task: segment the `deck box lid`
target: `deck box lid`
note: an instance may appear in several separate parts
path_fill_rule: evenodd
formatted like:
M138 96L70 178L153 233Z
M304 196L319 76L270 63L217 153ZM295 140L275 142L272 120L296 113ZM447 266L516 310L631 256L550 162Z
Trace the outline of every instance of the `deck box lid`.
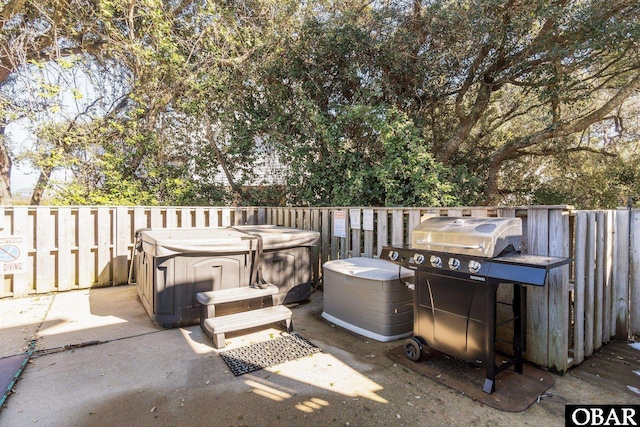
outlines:
M398 279L399 275L399 267L392 263L380 259L361 257L355 257L346 259L328 261L323 266L324 269L330 270L347 276L351 276L371 280L385 281ZM414 277L414 271L402 267L400 270L400 278Z

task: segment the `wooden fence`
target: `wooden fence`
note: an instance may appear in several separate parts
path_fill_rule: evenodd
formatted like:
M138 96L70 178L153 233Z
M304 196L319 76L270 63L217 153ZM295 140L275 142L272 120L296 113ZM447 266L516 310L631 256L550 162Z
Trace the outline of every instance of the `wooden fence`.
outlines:
M625 209L602 211L574 211L568 206L538 206L511 208L370 208L182 207L0 207L0 237L23 236L27 254L23 272L0 271L0 298L21 297L48 292L126 284L135 231L141 228L221 227L246 224L275 224L320 232L320 262L353 256L376 257L383 246L408 244L411 230L428 216L471 216L518 217L523 220L523 251L531 254L574 257L574 265L551 270L546 287L527 287L526 292L526 357L529 361L562 373L572 365L581 362L613 337L626 338L640 333L640 211ZM333 216L335 211L344 211L346 237L333 237ZM349 218L374 226L366 230L354 227ZM509 299L509 289L500 287L501 298ZM372 222L362 221L363 217L373 218Z

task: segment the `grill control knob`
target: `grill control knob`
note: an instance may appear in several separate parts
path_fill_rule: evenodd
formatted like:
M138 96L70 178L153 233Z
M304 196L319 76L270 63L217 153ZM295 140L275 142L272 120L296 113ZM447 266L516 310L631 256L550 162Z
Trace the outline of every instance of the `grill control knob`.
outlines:
M477 261L473 260L470 260L468 265L469 271L473 273L477 273L479 272L481 268L481 264Z
M389 259L393 261L397 260L399 256L399 253L396 251L390 251L389 254Z
M423 264L425 260L425 258L423 254L416 254L414 257L414 259L415 263L419 264Z
M450 269L454 270L458 270L460 268L460 264L461 264L460 260L454 258L450 258L448 264Z
M442 261L440 257L433 255L430 258L430 262L431 266L436 267L442 267Z

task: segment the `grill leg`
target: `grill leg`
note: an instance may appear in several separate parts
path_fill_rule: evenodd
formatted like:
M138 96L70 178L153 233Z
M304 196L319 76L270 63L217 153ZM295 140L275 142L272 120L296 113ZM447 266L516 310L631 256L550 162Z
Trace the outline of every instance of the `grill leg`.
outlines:
M523 323L522 310L522 286L515 283L514 288L513 304L514 324L513 348L514 356L514 369L517 374L523 374L523 360L522 355L523 351L522 338Z
M485 332L486 377L483 387L483 392L490 394L495 390L495 379L497 368L495 362L495 308L496 302L497 284L489 283L485 287L486 291L485 302L486 307Z

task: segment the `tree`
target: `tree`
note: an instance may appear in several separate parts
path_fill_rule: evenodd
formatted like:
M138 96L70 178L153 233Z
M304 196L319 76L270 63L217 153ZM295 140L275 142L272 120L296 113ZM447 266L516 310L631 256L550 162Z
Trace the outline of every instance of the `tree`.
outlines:
M577 174L585 183L601 179L598 170L607 169L607 178L627 184L638 139L627 136L633 117L630 102L640 88L640 6L636 1L520 0L453 1L285 0L231 2L194 0L172 2L156 0L43 2L12 0L2 9L3 45L0 110L4 124L34 110L19 104L7 91L20 89L19 74L29 77L37 64L73 57L90 78L105 82L98 97L88 97L72 116L48 121L38 132L41 150L30 157L42 167L44 186L55 168L73 169L75 179L58 194L73 200L160 203L256 203L262 199L246 188L255 166L266 155L278 157L286 175L285 186L272 189L291 204L494 204L517 200L556 200L567 193L557 178L575 158L594 169ZM6 196L13 147L6 143L0 151L0 172ZM232 191L228 192L216 183L213 172L224 169ZM593 203L612 203L621 193L593 197ZM36 111L50 111L51 104L40 98ZM517 176L536 177L530 184ZM635 186L619 184L631 194ZM613 138L607 129L621 130Z
M4 127L22 111L6 92L26 84L19 77L31 78L37 69L53 63L59 64L73 57L73 70L82 69L86 78L96 83L94 99L87 99L75 118L61 117L38 122L43 125L34 131L38 135L39 149L28 156L42 172L31 203L38 204L43 191L48 185L53 170L63 168L72 169L76 181L68 188L74 188L74 201L85 194L89 203L96 198L90 194L104 193L97 199L124 202L122 197L111 198L119 191L118 181L135 183L137 189L146 193L142 199L163 202L162 194L170 185L162 179L176 183L175 176L167 173L167 156L174 154L173 142L165 137L172 131L165 126L176 124L177 115L174 105L197 79L198 73L205 69L211 71L233 65L237 60L235 43L243 45L241 22L233 17L236 7L228 7L223 3L189 0L176 3L157 0L123 1L46 1L12 0L1 11L4 53L1 60L0 87L3 93L2 108ZM9 173L13 152L6 143L0 151L0 174L0 180L6 190L1 202L8 203ZM42 81L58 93L77 88ZM37 111L50 111L51 103L42 102ZM132 203L140 202L140 196L125 201ZM36 113L31 108L29 112L34 119Z
M611 115L640 88L639 50L636 41L640 31L638 20L640 4L630 1L604 2L593 1L581 2L564 0L555 2L541 1L525 2L509 1L413 3L413 8L396 32L395 51L401 51L401 44L410 39L412 49L393 71L386 74L390 81L400 81L407 95L399 101L413 104L413 112L424 119L423 123L447 123L447 128L433 127L429 129L436 159L448 165L466 165L485 181L480 202L488 204L497 201L504 162L531 155L552 155L574 151L595 151L592 145L583 145L576 135L599 123L613 123ZM429 72L441 76L441 85L435 86ZM404 92L394 89L392 96Z

